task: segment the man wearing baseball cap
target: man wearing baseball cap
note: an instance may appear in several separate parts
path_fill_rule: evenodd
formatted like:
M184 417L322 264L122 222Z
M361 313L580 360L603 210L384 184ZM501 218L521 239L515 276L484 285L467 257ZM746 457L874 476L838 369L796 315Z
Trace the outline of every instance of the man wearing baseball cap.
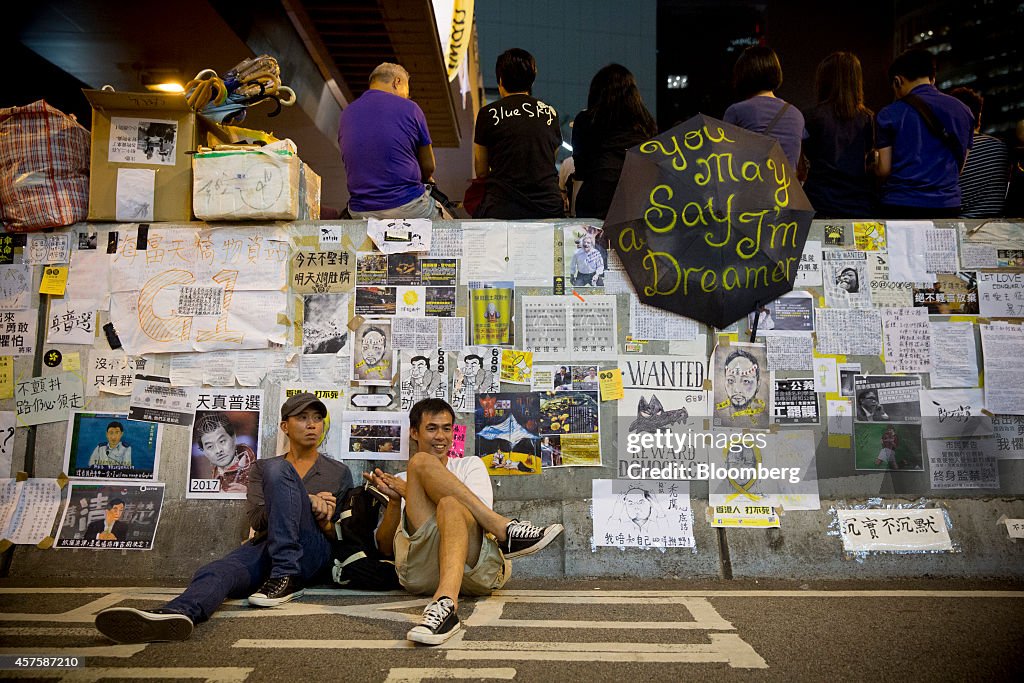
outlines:
M119 643L131 643L186 640L191 634L195 624L207 620L226 598L248 597L250 605L260 607L276 606L301 596L305 583L324 573L328 575L332 562L330 542L335 530L330 520L335 508L335 494L352 487L352 476L347 466L322 455L316 450L323 436L327 407L311 393L305 392L289 397L282 406L280 427L288 438L289 450L284 455L256 461L249 475L246 512L254 534L250 540L224 557L199 569L184 592L160 608L151 611L117 606L97 613L95 626L104 635Z

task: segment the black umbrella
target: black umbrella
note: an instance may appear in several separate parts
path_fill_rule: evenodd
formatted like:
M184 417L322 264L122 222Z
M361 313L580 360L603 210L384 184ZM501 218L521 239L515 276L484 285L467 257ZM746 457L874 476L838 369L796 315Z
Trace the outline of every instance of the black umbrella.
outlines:
M722 328L792 289L814 211L778 143L772 138L702 115L697 116L627 151L625 162L604 226L612 247L618 252L641 301Z

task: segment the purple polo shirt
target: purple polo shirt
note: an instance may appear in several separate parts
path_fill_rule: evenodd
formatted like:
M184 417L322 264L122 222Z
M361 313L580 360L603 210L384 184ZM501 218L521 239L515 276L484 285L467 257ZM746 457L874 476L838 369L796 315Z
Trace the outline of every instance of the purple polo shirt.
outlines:
M354 211L379 211L401 206L421 196L425 191L417 154L418 148L432 144L423 112L415 102L385 91L370 89L344 109L340 118L338 141L347 176L347 184L350 197L349 208Z

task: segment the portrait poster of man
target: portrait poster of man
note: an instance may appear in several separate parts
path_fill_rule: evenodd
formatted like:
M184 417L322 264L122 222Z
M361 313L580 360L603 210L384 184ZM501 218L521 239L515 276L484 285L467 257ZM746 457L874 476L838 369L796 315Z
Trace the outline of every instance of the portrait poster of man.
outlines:
M319 452L333 459L340 459L343 454L343 432L341 421L346 405L346 395L343 387L320 384L287 384L282 389L277 408L272 414L279 415L281 406L290 397L300 393L307 392L314 394L327 408L329 414L325 417L323 435L318 447ZM274 455L282 455L288 451L288 438L281 430L277 429L277 440Z
M608 268L608 254L603 236L603 229L596 226L586 224L564 225L563 232L563 250L566 279L575 288L604 286L605 273Z
M514 282L505 282L483 283L471 282L469 290L472 326L472 343L478 345L511 345L515 343L514 328L514 300L515 286Z
M443 350L436 349L431 351L400 351L400 390L401 410L408 411L418 401L428 398L448 399L448 370L447 355Z
M456 412L465 413L473 412L475 404L474 395L481 393L497 393L500 389L500 374L502 351L501 347L468 346L459 352L451 352L448 358L455 358L453 369L452 405Z
M349 317L349 295L345 293L320 293L304 295L304 315L302 327L303 343L303 354L341 354L345 349L349 334L347 323Z
M540 441L540 401L538 392L523 393L497 393L476 395L475 423L476 439L476 455L481 458L491 475L508 475L541 474Z
M714 378L713 382L714 427L767 429L769 425L769 405L772 374L768 369L765 346L761 344L734 343L716 346L713 358Z
M221 389L205 388L199 395L196 414L192 429L190 467L186 498L209 499L245 499L250 472L260 452L260 423L263 395L260 389Z
M854 379L855 403L855 422L919 422L921 414L920 403L921 377L916 375L856 375Z
M64 470L72 478L89 478L154 480L158 469L160 445L160 425L156 423L128 420L126 413L73 411L68 422L65 451Z
M164 483L146 482L87 483L72 481L69 486L66 506L60 522L54 548L86 548L112 550L148 550L153 548L163 502Z
M392 330L390 321L370 319L363 322L355 331L355 340L352 348L351 359L352 366L351 381L357 385L380 386L392 386L395 373L397 371L396 354L391 344Z

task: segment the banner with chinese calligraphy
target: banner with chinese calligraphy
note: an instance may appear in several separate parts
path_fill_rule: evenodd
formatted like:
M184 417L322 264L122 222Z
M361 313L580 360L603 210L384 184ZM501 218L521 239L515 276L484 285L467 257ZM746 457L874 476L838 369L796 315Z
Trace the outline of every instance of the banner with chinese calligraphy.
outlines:
M287 272L290 243L283 229L260 227L216 228L190 233L179 230L139 229L124 236L111 260L111 319L128 354L267 348L271 341L283 343L291 328L288 318Z
M891 552L952 551L952 545L943 511L936 509L851 509L837 511L843 547L846 552Z

